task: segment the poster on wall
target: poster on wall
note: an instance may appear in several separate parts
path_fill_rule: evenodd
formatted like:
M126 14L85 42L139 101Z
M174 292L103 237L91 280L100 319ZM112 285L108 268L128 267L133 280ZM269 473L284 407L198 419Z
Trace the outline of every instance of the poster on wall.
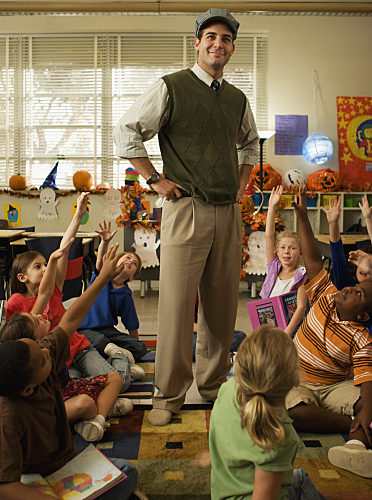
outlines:
M275 115L275 155L301 155L303 143L306 139L308 135L308 116L304 115Z
M80 225L89 225L89 203L88 201L87 209L81 221ZM73 201L72 206L72 218L73 218L76 212L77 207L77 203Z
M337 117L338 145L339 171L343 176L345 181L350 182L362 188L366 182L372 183L372 97L349 97L341 96L337 98Z
M14 227L21 226L21 206L20 204L16 204L12 203L14 204L4 204L4 217L8 222L8 226L10 227Z

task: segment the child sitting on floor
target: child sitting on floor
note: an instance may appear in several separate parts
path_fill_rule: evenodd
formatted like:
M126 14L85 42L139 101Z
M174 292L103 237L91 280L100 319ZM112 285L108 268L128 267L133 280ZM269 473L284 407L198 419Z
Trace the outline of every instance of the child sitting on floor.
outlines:
M83 373L89 376L95 377L103 374L117 371L121 376L123 381L121 392L125 392L129 386L132 377L128 356L129 352L114 346L115 350L107 361L94 348L85 336L75 332L70 339L70 356L67 362L67 366L70 370L71 378L80 379ZM6 305L6 321L16 312L30 312L35 304L46 267L45 258L37 252L26 252L17 256L13 263L11 282L12 295ZM68 260L68 252L58 261L53 292L43 316L51 322L51 329L59 324L65 311L62 302L62 290L65 278ZM62 239L60 246L64 245L68 241L75 236L86 210L89 197L87 193L82 193L78 198L76 212ZM62 388L68 384L68 375L66 371L61 379Z
M123 273L105 287L82 323L79 332L85 335L92 343L95 348L102 354L112 355L116 352L115 348L111 347L113 343L129 351L133 356L135 361L141 359L147 352L146 344L139 340L138 333L139 324L131 291L127 283L139 276L142 264L140 257L134 253L128 252L122 257L125 264ZM107 251L109 243L117 231L111 232L111 224L103 221L103 225L99 224L100 231L95 231L100 235L101 240L98 250L96 265L91 281L92 284L99 274L102 264L103 257ZM124 325L129 330L129 335L119 331L115 327L118 323L118 316L120 316ZM138 379L145 375L142 369L138 374Z
M115 255L118 244L107 253L100 275L95 282L71 307L62 318L60 324L48 334L49 325L47 321L26 313L35 324L35 329L43 329L46 336L38 343L28 338L0 343L0 427L1 443L0 466L0 499L7 500L18 498L36 499L51 498L47 495L33 490L20 482L22 473L38 473L44 476L56 471L68 462L76 453L66 414L57 373L60 367L69 357L69 339L83 319L101 290L108 282L122 272L124 265L117 265L121 255ZM136 468L126 460L119 465L128 478L112 488L112 496L120 500L126 500L134 490L137 480ZM121 386L120 378L115 373L112 379L116 385L116 391L112 391L110 406L114 405Z
M279 186L273 189L269 201L269 206L267 215L265 232L266 238L266 252L268 268L267 275L262 288L260 295L264 299L281 295L293 291L297 291L297 307L285 331L290 336L302 320L306 311L307 301L307 296L302 286L307 277L304 266L299 266L298 261L301 255L301 251L299 237L297 233L290 231L281 232L275 239L275 216L276 208L280 201L281 196L283 192L283 186Z
M91 378L76 380L70 379L66 387L62 387L67 417L70 423L79 420L83 420L75 425L75 429L86 441L99 441L102 437L106 427L105 423L106 417L116 417L125 415L134 409L131 400L122 398L118 399L114 407L107 406L111 403L111 394L116 393L116 385L122 383L118 373L112 372ZM44 338L48 330L45 328L51 325L48 320L43 320L42 315L53 291L58 260L68 251L73 239L69 243L51 254L43 279L40 285L38 295L30 314L26 313L14 313L0 332L0 343L25 338L33 339L37 344ZM63 366L67 368L65 362Z
M300 188L299 204L292 203L299 221L302 250L309 282L304 285L311 302L311 308L303 322L294 340L299 353L302 372L300 385L292 390L286 398L286 404L297 431L327 433L349 433L349 440L345 445L331 448L329 452L329 459L332 464L348 470L363 477L372 477L372 451L368 450L372 443L371 432L369 427L372 420L372 338L367 327L371 323L372 313L372 281L366 281L338 291L330 281L322 264L322 258L307 215L306 200L306 188ZM353 368L353 380L350 380L350 373Z
M293 470L293 464L300 441L285 410L285 398L290 389L299 382L299 361L295 346L290 338L280 329L263 326L256 330L243 341L235 357L234 372L235 376L221 386L211 414L209 438L211 473L211 500L234 499L267 499L313 500L326 499L317 490L303 469ZM208 466L208 452L201 452L194 461L195 465Z

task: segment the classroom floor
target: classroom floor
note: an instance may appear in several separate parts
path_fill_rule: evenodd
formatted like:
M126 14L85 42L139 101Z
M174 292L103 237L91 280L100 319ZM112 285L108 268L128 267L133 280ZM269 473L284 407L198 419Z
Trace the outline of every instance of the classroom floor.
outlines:
M140 298L140 281L132 281L129 285L132 290L135 304L140 325L139 329L139 333L157 333L158 321L157 322L158 314L159 281L151 281L151 288L147 289L144 298ZM255 300L261 297L252 298L250 289L247 283L241 282L240 286L238 308L237 317L235 327L236 330L241 330L247 334L252 331L251 323L246 304L249 301ZM185 404L201 404L202 400L198 392L194 381L187 394ZM150 401L140 400L136 404L148 404ZM195 369L195 362L192 367Z

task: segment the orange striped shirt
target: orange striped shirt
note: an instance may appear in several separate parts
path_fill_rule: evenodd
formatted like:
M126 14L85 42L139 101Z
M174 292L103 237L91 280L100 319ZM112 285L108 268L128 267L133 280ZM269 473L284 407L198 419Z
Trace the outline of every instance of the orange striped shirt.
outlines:
M303 381L316 385L329 385L349 379L350 368L354 369L354 385L358 385L364 382L372 381L372 339L367 328L360 324L355 322L339 320L334 300L334 296L338 291L329 278L324 268L314 279L304 285L311 303L311 308L304 320L294 340L298 350L302 372L301 377Z

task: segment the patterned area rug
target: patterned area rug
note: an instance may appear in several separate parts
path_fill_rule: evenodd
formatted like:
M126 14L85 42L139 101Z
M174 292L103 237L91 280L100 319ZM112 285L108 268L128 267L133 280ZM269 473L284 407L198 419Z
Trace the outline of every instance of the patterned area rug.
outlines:
M146 374L144 378L138 381L131 383L124 396L129 399L151 399L154 391L154 368L155 360L156 340L157 334L140 334L139 337L147 346L151 351L146 354L137 364L143 368Z
M107 456L130 459L136 465L139 473L138 488L146 494L150 500L210 500L210 471L190 465L197 452L208 448L208 436L211 407L193 405L189 405L173 418L170 424L164 427L153 427L147 421L147 416L151 408L150 406L138 406L127 416L110 420L111 425L107 430L101 442L97 443L97 447ZM355 475L331 465L327 458L328 448L346 443L344 438L341 434L327 435L319 435L301 434L302 441L295 464L296 468L304 468L309 474L320 492L329 500L372 500L372 481ZM89 444L76 434L74 440L79 452Z

